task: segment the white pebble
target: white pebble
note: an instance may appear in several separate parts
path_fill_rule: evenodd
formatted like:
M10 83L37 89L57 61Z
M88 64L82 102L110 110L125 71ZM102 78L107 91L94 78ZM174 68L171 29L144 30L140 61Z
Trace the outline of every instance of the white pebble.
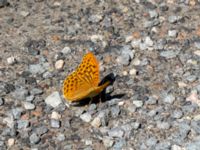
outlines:
M60 69L62 69L64 65L64 61L62 60L58 60L57 62L56 60L55 67L55 68L59 70Z
M53 111L51 115L51 119L56 119L57 120L61 118L61 115L57 112Z
M24 108L27 110L31 110L35 109L35 105L29 102L24 102Z
M9 138L8 141L8 147L10 147L14 145L15 141L15 139L13 138Z
M67 54L71 53L71 48L69 47L64 47L61 51L63 54Z
M100 127L101 125L101 119L99 117L95 117L93 121L91 123L92 126L96 128Z
M200 50L196 50L194 53L195 55L200 56Z
M136 75L137 72L136 69L135 70L134 68L130 70L129 73L131 75Z
M7 58L7 63L10 65L12 65L17 62L16 61L15 57L11 56L12 57Z
M83 121L88 122L90 122L92 118L91 114L87 113L85 113L80 116L80 117Z

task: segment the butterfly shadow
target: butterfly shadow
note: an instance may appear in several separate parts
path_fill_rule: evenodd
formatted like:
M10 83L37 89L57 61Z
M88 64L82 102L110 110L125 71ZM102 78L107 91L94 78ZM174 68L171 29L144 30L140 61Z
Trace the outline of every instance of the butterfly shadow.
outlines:
M125 95L126 94L120 94L112 96L110 94L112 93L106 93L106 89L104 89L100 94L92 98L92 102L90 98L87 98L82 100L78 103L73 105L74 106L83 106L87 105L91 103L95 103L96 104L100 102L105 103L103 102L110 101L110 100L115 98L119 98L119 99ZM112 73L109 74L103 78L99 84L99 86L100 86L107 82L108 81L110 81L110 84L108 85L113 85L114 82L116 78L114 74Z

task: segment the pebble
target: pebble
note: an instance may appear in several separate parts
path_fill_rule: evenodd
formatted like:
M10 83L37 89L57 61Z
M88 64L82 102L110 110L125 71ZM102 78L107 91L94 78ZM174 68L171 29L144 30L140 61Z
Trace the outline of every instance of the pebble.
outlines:
M185 149L188 150L199 150L200 144L200 137L199 136L194 139L194 140L187 143Z
M99 128L101 125L101 118L99 117L95 117L91 123L92 126L96 128Z
M191 123L191 126L196 133L196 134L200 134L200 120L196 121L192 121Z
M13 115L14 119L20 119L21 115L22 115L23 109L19 107L15 107L17 108L14 108L11 110Z
M158 121L157 123L157 127L160 129L164 129L165 130L170 129L171 126L169 122L162 122Z
M35 96L31 95L26 97L26 101L31 102L34 100Z
M72 52L70 47L66 47L68 46L65 47L60 51L64 54L70 54Z
M21 16L26 17L30 15L30 13L26 11L21 11L20 14Z
M64 61L62 60L57 60L55 64L55 68L58 70L62 69L64 65Z
M57 136L57 140L60 141L64 141L65 139L65 135L61 133L58 133Z
M108 135L111 137L115 137L122 138L124 134L124 131L119 128L115 128L111 129L109 132L108 130Z
M40 74L44 73L46 70L44 66L40 64L33 64L29 65L29 73L30 71L33 75Z
M8 1L6 0L0 0L0 8L8 5Z
M137 74L137 70L133 68L129 71L129 74L135 76Z
M126 53L122 53L117 59L117 62L122 65L127 66L129 65L131 60L130 55Z
M29 138L31 144L38 144L40 142L40 138L36 133L32 133Z
M36 134L40 136L48 132L50 130L45 126L41 126L37 128L36 127L35 133L36 131Z
M177 36L177 31L175 30L169 30L168 32L168 36L171 37L176 38Z
M54 111L53 111L51 115L51 119L56 119L57 120L61 118L61 115L58 113Z
M111 107L111 116L114 118L118 117L118 116L120 112L120 110L119 106L114 106L116 107Z
M146 37L145 37L144 41L146 46L148 47L152 47L154 43L153 43L152 39L148 36Z
M48 105L52 106L54 108L61 104L62 102L59 92L56 91L54 92L48 96L45 100L45 103Z
M108 137L103 137L103 143L106 148L109 148L113 146L114 142L114 140L112 138Z
M157 18L159 16L156 10L153 10L149 11L150 18Z
M12 93L13 98L20 100L25 100L28 95L28 90L24 88L18 88L13 92Z
M200 41L196 42L194 44L197 49L200 49Z
M172 146L171 150L183 150L185 149L177 145L172 145Z
M28 127L29 127L30 123L28 120L18 120L17 123L17 128L20 129L24 129Z
M101 21L103 18L103 16L101 15L91 15L88 20L93 23L97 23Z
M91 104L88 109L88 111L92 111L96 110L97 107L96 104Z
M160 52L160 56L165 57L167 59L175 58L179 53L178 51L170 50L166 50L168 51L164 51Z
M119 139L117 142L116 140L113 146L113 149L116 150L122 150L124 145L126 145L126 143L125 139Z
M155 150L170 150L171 147L171 143L167 141L163 141L165 142L160 142L155 146Z
M173 111L172 116L173 118L178 119L179 119L183 116L183 112L182 111L177 109L178 110Z
M23 102L24 106L25 109L28 110L34 110L35 109L35 105L29 102Z
M147 105L155 105L157 103L157 99L153 97L149 97L149 98L146 102Z
M143 101L138 100L134 100L133 103L137 108L144 106L143 105Z
M200 50L196 50L195 52L194 50L194 54L198 56L200 56Z
M43 90L39 88L34 88L30 90L31 95L35 95L33 96L37 95L41 95L43 92Z
M10 65L12 65L16 63L17 62L15 57L11 56L13 57L8 57L7 59L7 63Z
M51 127L56 128L60 128L61 124L61 122L59 120L51 119Z
M158 141L155 137L150 137L150 138L146 140L146 144L148 147L152 147L152 148L156 146L155 145L159 142ZM150 148L150 149L151 149L151 148Z
M9 138L8 141L8 147L10 147L14 145L15 141L15 139L13 138Z
M141 42L141 39L134 39L133 41L132 39L131 46L134 48L138 48Z
M80 114L80 118L85 122L90 122L92 119L92 117L90 113L85 113L81 115Z
M0 98L0 105L1 107L4 103L4 99L2 98Z
M171 104L175 101L175 97L172 95L171 94L167 95L166 97L164 97L163 101L166 103Z
M170 16L169 15L168 20L170 23L175 23L183 18L180 16L176 16L172 15L174 16Z

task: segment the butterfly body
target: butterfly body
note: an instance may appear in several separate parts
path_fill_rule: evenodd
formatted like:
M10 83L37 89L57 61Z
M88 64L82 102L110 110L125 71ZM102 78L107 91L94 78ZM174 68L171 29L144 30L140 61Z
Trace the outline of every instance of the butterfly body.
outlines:
M76 102L81 100L82 99L87 98L91 98L97 95L105 89L109 84L109 82L104 83L103 85L99 86L98 85L100 81L99 72L99 65L97 60L94 55L90 52L83 57L83 58L81 63L74 72L69 75L64 81L63 86L63 92L65 99L71 102Z

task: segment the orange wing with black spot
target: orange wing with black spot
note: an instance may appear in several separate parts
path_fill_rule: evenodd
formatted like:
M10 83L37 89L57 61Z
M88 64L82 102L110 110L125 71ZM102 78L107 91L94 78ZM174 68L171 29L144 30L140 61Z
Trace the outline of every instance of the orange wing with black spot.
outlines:
M63 93L65 98L70 101L77 101L81 99L85 98L89 96L90 92L98 86L100 80L99 73L99 65L97 60L94 55L90 52L83 57L83 58L81 63L76 70L72 73L64 80L63 89Z

